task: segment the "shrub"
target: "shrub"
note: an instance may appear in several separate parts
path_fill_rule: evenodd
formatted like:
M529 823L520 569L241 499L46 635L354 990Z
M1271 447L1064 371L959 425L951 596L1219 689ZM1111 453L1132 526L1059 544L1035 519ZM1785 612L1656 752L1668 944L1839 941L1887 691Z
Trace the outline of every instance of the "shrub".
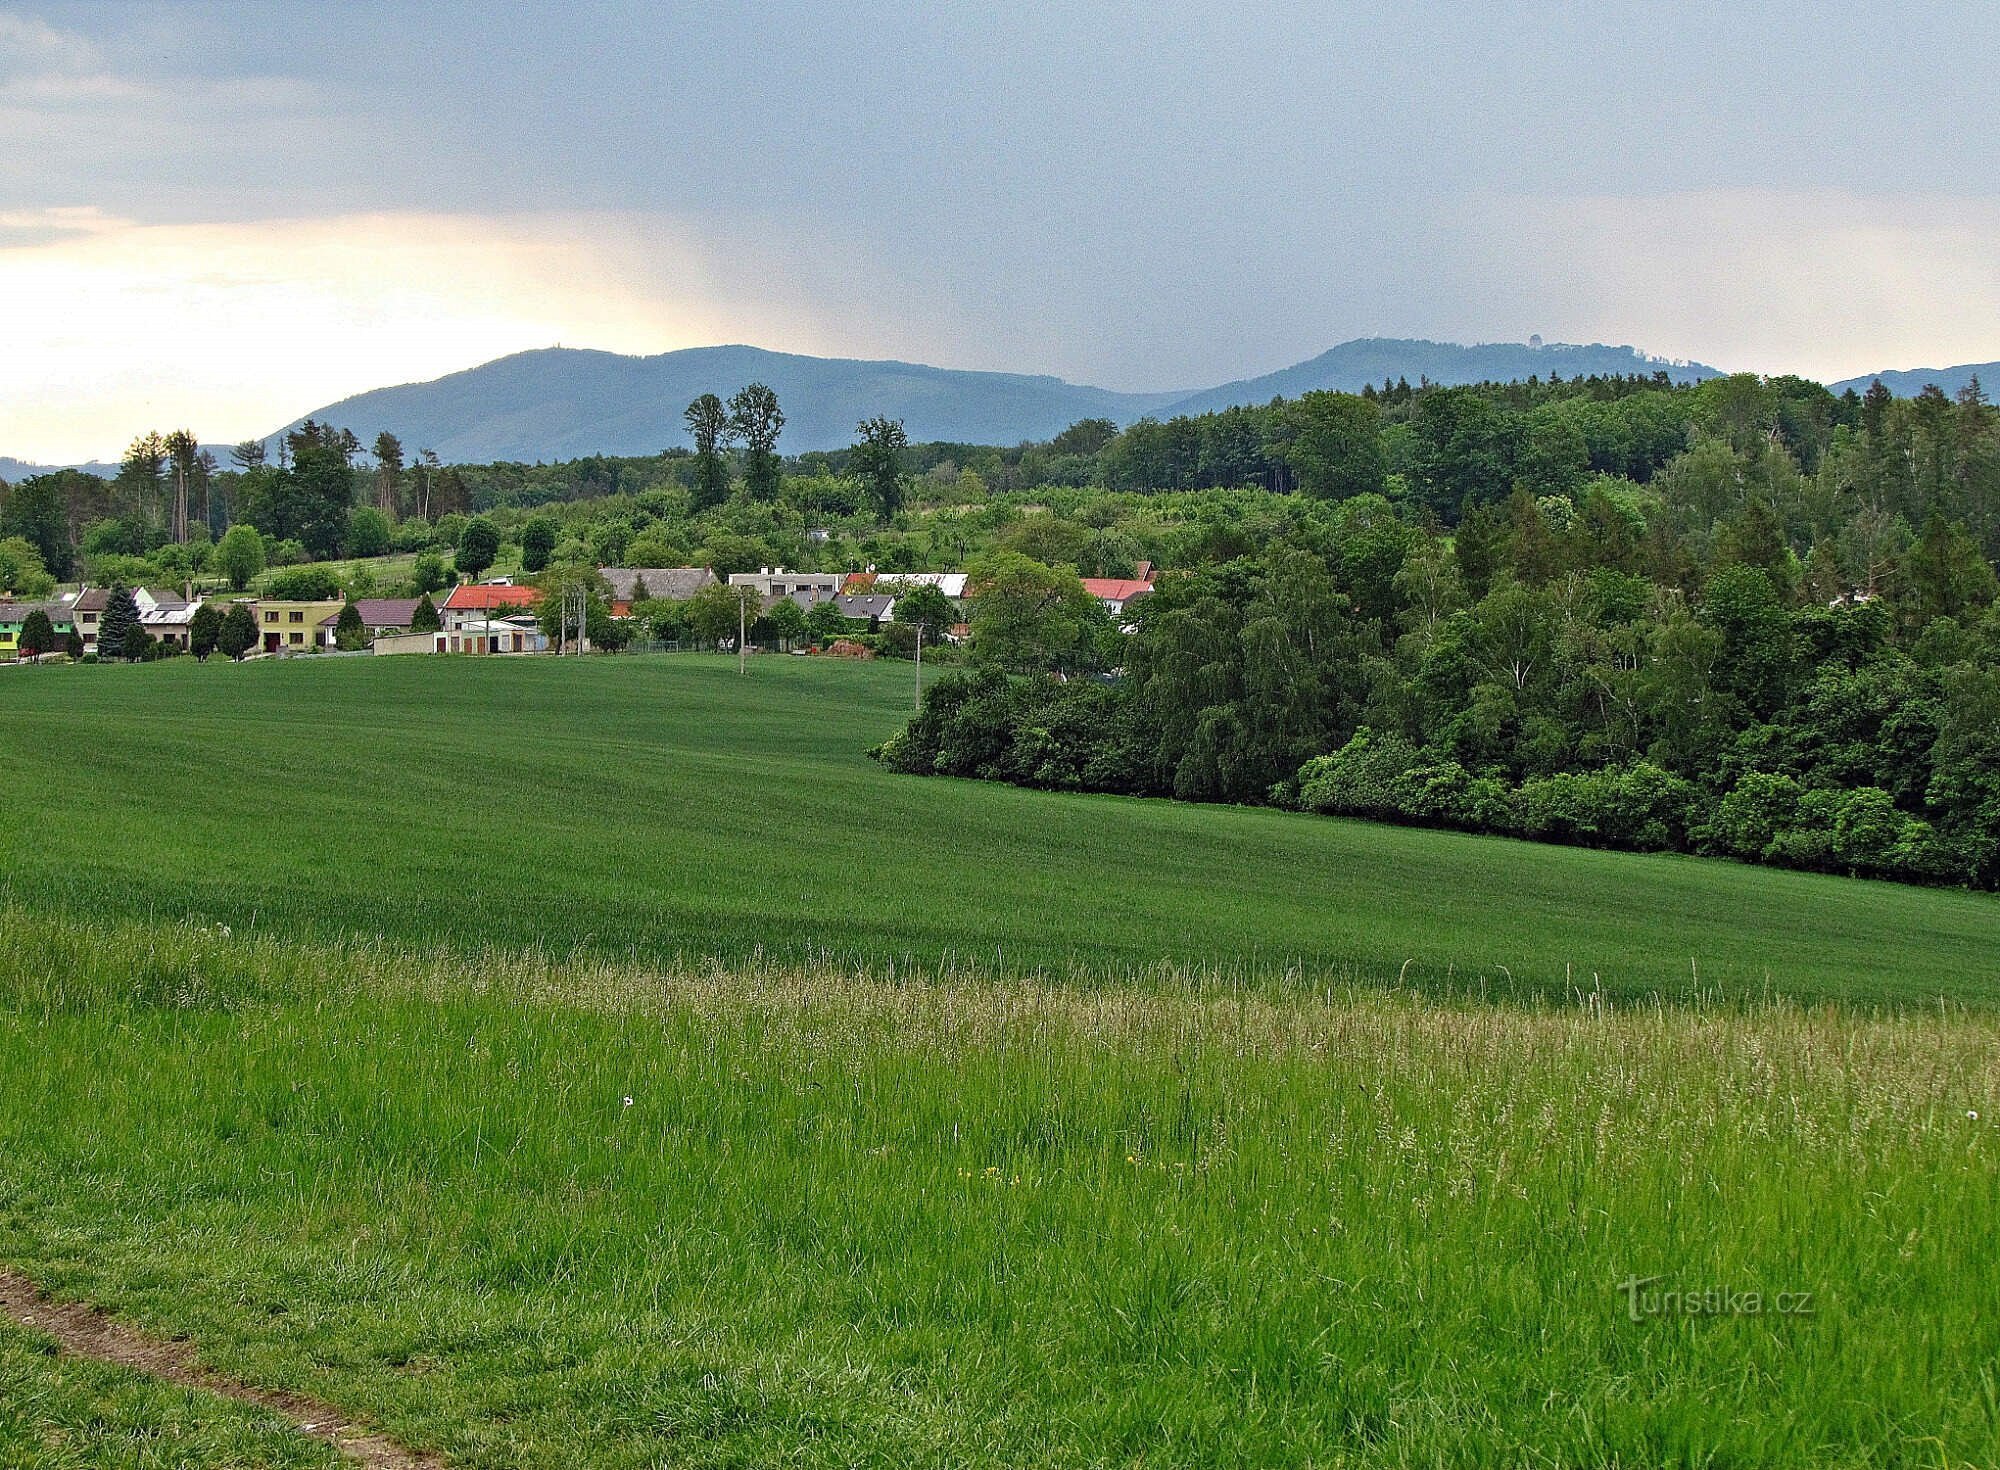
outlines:
M265 583L264 595L273 599L297 601L318 601L331 600L341 594L338 579L329 568L315 565L283 569L271 575Z
M1407 740L1395 734L1378 735L1364 726L1338 752L1309 761L1299 771L1299 806L1325 814L1351 815L1402 821L1407 815L1398 800L1398 782L1422 763L1420 752Z
M364 506L354 508L349 515L345 551L349 557L375 557L387 554L393 545L392 529L387 516L377 508Z

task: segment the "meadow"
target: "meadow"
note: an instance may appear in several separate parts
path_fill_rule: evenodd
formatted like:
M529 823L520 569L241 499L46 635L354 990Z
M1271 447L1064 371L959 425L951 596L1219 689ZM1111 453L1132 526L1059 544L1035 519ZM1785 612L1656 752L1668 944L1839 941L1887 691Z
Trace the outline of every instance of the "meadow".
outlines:
M190 1338L214 1370L321 1399L457 1466L1046 1465L1959 1467L2000 1463L2000 1011L1992 1003L2000 913L1987 898L1683 859L1616 855L1320 819L889 776L864 755L907 711L909 667L668 657L570 661L368 660L15 671L1 681L0 1262L163 1336ZM34 1334L0 1329L0 1463L133 1467L333 1464L253 1411L49 1354Z
M193 920L321 941L361 933L403 942L593 953L647 966L711 954L887 975L948 969L1127 980L1164 965L1238 978L1407 984L1463 995L1833 997L1891 1003L2000 997L2000 909L1991 898L1668 857L1595 852L1266 811L1045 793L890 775L864 754L908 716L911 668L760 657L742 679L730 659L688 655L559 661L368 659L5 671L0 677L0 898L35 912Z
M0 970L0 1260L164 1334L191 1334L208 1363L253 1382L310 1393L466 1466L697 1465L1987 1465L2000 1456L1993 1294L2000 1289L2000 1016L1955 1008L1862 1016L1839 1007L1519 1006L1439 1001L1405 992L895 981L751 963L645 972L608 962L489 956L475 974L454 954L359 942L316 948L192 927L11 915Z

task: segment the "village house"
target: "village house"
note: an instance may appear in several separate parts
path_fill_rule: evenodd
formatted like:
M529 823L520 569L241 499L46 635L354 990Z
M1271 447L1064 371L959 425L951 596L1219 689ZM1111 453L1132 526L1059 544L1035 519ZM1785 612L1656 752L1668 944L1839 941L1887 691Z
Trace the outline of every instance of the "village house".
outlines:
M432 632L398 632L376 638L371 647L375 655L437 654L508 655L545 653L550 649L549 639L531 618L482 619L466 617L455 629Z
M804 593L809 600L801 605L809 607L841 593L842 576L838 573L822 573L795 571L765 567L754 573L732 573L728 579L728 585L753 587L768 603L775 598L794 597Z
M365 638L371 642L380 638L409 632L420 598L363 598L355 600L355 606L362 623ZM338 621L343 607L320 623L321 646L336 647Z
M29 615L39 610L48 616L59 642L66 640L73 627L70 607L62 601L36 602L0 601L0 659L15 659L19 657L19 643L22 627Z
M947 598L956 601L967 597L968 575L962 572L878 572L872 569L864 572L850 574L845 580L843 591L852 594L864 594L872 591L905 592L921 587L934 587Z
M542 595L539 588L488 583L484 584L462 584L454 587L444 602L438 608L445 633L473 633L475 624L484 625L490 620L530 611L539 603Z
M190 603L176 599L170 603L156 599L151 607L142 607L139 620L142 628L158 642L176 646L184 652L189 650L191 643L191 624L195 611L202 605L200 600Z
M338 599L291 600L259 599L254 606L261 650L268 654L286 652L310 652L318 645L318 627L329 614L336 615L344 603Z
M718 580L713 571L705 567L650 568L600 567L599 572L610 588L611 614L617 618L630 617L634 602L647 599L686 601L706 586L715 585Z
M102 588L85 588L66 599L75 629L81 638L86 653L96 651L98 633L104 611L108 604L109 590Z
M1137 574L1134 578L1081 578L1082 583L1086 591L1103 605L1108 612L1115 616L1123 613L1127 606L1153 591L1153 569L1150 562L1141 561L1135 569Z

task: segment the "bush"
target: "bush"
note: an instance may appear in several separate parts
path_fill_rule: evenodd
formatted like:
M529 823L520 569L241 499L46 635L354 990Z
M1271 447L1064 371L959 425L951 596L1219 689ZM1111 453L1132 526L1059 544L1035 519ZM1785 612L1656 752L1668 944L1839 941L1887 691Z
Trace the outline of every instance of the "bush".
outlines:
M1364 726L1337 752L1308 761L1298 772L1299 788L1298 804L1305 809L1325 814L1363 816L1377 819L1402 820L1407 816L1396 794L1399 781L1422 763L1419 750L1398 734L1378 735Z
M341 595L338 579L329 568L315 565L284 569L272 574L265 583L264 596L278 600L307 601L331 600Z
M1797 782L1786 775L1754 772L1745 774L1716 806L1711 820L1697 828L1697 844L1702 851L1722 853L1748 861L1768 861L1780 835L1793 827L1797 820L1801 790Z
M364 506L353 509L349 516L345 549L347 556L365 558L386 555L393 545L392 529L387 516L377 508Z
M417 556L413 564L410 581L412 591L419 596L424 596L450 585L452 578L441 558L434 553L427 553Z

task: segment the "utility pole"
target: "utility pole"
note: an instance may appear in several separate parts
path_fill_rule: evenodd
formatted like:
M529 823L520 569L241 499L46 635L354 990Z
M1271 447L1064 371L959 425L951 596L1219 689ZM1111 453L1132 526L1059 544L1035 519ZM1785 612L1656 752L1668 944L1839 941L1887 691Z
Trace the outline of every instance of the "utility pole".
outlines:
M739 663L739 677L746 673L747 603L747 589L741 589L738 594L739 610L739 637L738 641Z

